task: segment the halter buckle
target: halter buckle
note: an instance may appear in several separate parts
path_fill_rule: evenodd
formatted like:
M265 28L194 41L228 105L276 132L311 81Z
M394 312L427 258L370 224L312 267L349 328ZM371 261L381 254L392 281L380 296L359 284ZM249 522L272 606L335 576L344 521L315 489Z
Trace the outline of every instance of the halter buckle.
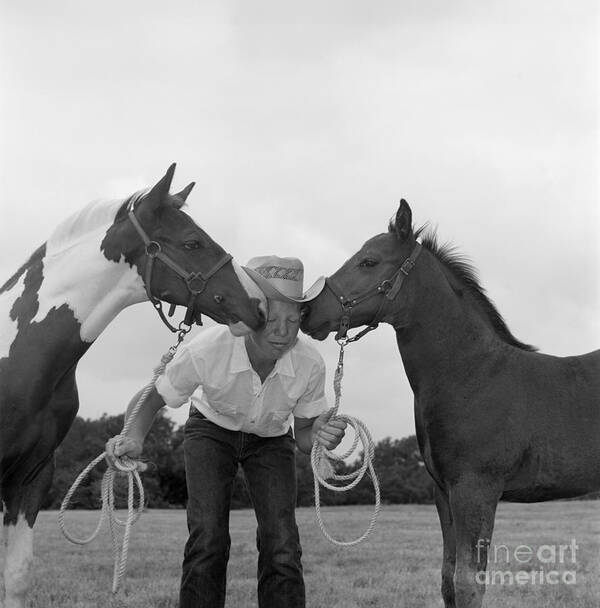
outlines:
M415 260L414 260L409 257L403 263L400 268L400 270L404 275L408 276L409 272L412 270L415 265Z

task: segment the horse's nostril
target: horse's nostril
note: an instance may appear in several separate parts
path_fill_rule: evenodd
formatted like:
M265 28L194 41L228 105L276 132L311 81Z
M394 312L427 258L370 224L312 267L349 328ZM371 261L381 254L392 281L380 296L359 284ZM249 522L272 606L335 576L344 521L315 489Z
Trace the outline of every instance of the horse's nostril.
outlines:
M224 297L218 294L215 294L214 297L214 301L218 304L222 304L224 301Z
M265 312L261 306L259 304L257 309L258 311L258 313L259 321L261 325L265 323L266 321L266 316Z
M266 320L268 312L267 307L267 303L266 298L264 302L260 300L256 299L255 300L256 311L260 320L262 321Z
M310 313L310 305L309 305L305 303L305 304L302 305L300 312L300 317L302 321L306 321Z

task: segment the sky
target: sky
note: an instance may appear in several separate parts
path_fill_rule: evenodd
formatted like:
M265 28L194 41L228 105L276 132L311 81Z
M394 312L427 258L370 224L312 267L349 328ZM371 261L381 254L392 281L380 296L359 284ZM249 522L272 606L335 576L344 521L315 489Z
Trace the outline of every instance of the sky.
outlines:
M190 215L241 263L257 255L297 256L304 261L307 286L320 275L332 274L367 238L384 231L402 196L410 202L416 226L427 222L471 259L487 292L517 338L555 356L577 354L598 348L600 341L599 290L598 6L595 0L487 0L425 0L300 2L106 1L99 3L0 0L0 283L4 282L68 215L96 198L125 196L158 180L172 162L177 162L173 192L192 181L198 182L188 201ZM126 308L104 332L78 365L81 416L88 418L123 412L131 396L151 378L153 368L174 340L155 315L150 303ZM414 434L413 401L391 327L382 326L347 349L341 410L364 421L376 440ZM338 355L333 337L317 345L328 367L327 392L333 403L332 374ZM180 410L169 415L180 425L187 415Z

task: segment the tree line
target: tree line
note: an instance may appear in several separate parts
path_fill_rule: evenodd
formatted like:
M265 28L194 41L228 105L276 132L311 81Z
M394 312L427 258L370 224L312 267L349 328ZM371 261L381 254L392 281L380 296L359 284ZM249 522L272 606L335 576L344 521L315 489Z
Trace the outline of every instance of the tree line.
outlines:
M184 426L179 426L159 412L145 442L143 459L148 463L148 470L142 474L148 508L184 508L187 498L183 450ZM422 463L415 436L400 439L385 438L376 444L373 464L380 484L382 503L433 503L433 483ZM107 440L120 432L123 426L123 416L104 416L94 420L77 417L63 442L56 451L56 471L51 489L43 506L47 509L57 509L72 483L83 468L103 451ZM366 476L355 488L347 492L335 492L323 489L321 493L321 505L373 504L374 493L370 479ZM100 486L104 465L98 465L82 483L71 500L71 508L95 509L100 507ZM314 485L310 457L298 451L296 468L298 491L297 506L314 505ZM235 481L232 499L232 508L243 508L252 506L240 468ZM342 474L356 469L362 456L358 455L355 463L335 462L335 471ZM117 487L117 504L125 505L126 482Z
M187 500L183 451L184 429L159 412L144 444L144 458L149 468L142 474L147 508L184 508ZM380 484L382 504L434 503L434 483L424 467L414 434L402 439L385 438L375 444L373 464ZM94 420L77 417L65 439L56 451L56 471L51 489L42 508L57 509L77 475L95 458L104 451L106 441L120 432L123 426L123 415L111 416L104 415ZM321 505L374 504L374 492L370 479L366 476L355 488L346 492L335 492L325 489L321 489ZM95 509L100 507L100 487L104 466L99 465L84 480L71 500L70 508ZM310 456L297 451L296 468L298 494L297 506L314 505L314 484ZM235 480L232 498L232 508L244 508L252 506L241 468ZM356 470L361 462L362 454L352 463L335 462L334 467L339 475ZM125 506L127 489L124 481L116 490L117 506ZM600 491L581 498L600 498Z

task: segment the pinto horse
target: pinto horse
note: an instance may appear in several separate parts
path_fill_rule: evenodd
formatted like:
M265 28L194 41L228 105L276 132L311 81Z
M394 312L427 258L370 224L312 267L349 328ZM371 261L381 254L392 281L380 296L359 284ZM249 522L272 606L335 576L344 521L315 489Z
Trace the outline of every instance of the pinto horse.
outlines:
M177 194L168 194L175 169L174 163L162 179L152 188L125 199L92 203L60 225L50 237L0 289L0 448L0 493L4 516L4 608L19 608L24 605L28 574L33 556L33 527L41 502L51 483L54 466L54 452L66 434L79 409L75 373L77 362L103 330L123 308L150 298L160 313L160 300L187 307L186 325L198 321L202 312L219 322L258 328L263 322L259 290L227 253L181 209L194 183Z
M435 234L413 231L411 207L403 200L387 232L371 238L325 282L327 286L305 311L301 330L322 341L332 330L343 343L348 327L368 326L361 334L384 322L393 325L407 378L413 391L417 439L426 468L435 482L436 502L443 535L442 594L446 608L478 608L482 605L487 557L498 501L535 502L582 495L600 489L600 350L578 356L558 357L540 353L515 338L480 285L474 269L449 247L438 245Z

